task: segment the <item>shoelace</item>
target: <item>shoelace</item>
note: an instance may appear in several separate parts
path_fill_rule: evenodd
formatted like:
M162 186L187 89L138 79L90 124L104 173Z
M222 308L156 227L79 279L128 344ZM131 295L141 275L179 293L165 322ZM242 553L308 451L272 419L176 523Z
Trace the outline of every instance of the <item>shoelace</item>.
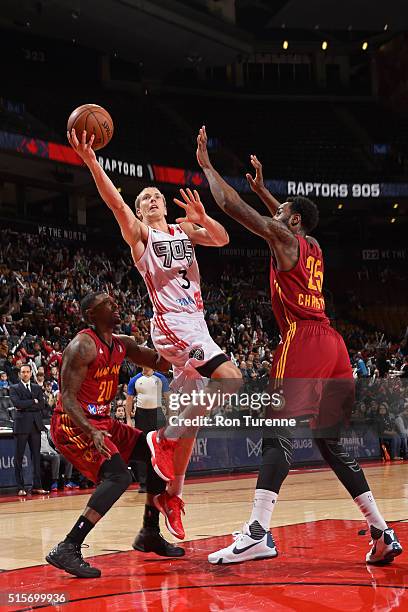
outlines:
M185 504L183 500L177 496L174 496L178 498L173 500L171 498L165 505L165 510L168 511L169 509L172 510L171 505L175 505L179 506L181 512L185 515L185 509L184 511Z
M83 548L89 548L89 545L85 543L80 544L82 545L76 545L76 550L78 558L80 559L82 563L80 564L89 567L90 567L90 564L86 561L84 559L82 555L81 550Z
M180 510L183 514L184 516L185 514L185 509L184 511L185 504L184 502L180 497L178 502L177 502L180 508Z
M234 531L232 534L232 535L234 542L238 543L239 542L247 535L244 531Z

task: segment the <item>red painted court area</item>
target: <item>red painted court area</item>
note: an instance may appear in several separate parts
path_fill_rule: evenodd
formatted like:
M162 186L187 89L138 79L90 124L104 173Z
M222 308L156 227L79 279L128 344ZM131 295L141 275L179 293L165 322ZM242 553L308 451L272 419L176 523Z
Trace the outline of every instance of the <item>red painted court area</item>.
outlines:
M405 553L391 565L384 567L369 567L364 561L368 546L368 535L358 535L358 531L365 528L365 523L358 521L326 520L277 528L273 531L280 553L277 559L256 561L230 566L212 566L206 561L207 554L230 543L231 536L214 537L186 543L186 556L178 560L171 560L135 552L119 552L98 557L94 560L103 573L101 579L83 580L72 577L49 566L39 566L0 573L0 592L66 592L71 603L54 606L36 606L43 609L102 612L145 611L179 612L192 610L216 612L222 610L257 611L265 609L281 612L291 610L304 612L357 611L408 610L408 558ZM408 522L400 522L389 525L394 527L403 545L408 541ZM1 610L30 610L35 609L22 604L18 606L0 607Z

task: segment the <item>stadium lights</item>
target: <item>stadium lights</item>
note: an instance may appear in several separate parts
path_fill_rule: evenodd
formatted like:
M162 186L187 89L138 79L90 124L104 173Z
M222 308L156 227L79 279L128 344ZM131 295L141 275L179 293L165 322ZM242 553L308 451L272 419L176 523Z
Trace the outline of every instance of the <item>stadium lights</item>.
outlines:
M286 50L287 50L289 46L289 42L286 40L284 40L282 44L283 49Z
M323 41L322 44L321 48L323 49L321 50L326 50L328 47L328 43L327 41Z
M393 218L392 217L390 221L392 224L396 222L396 218L394 217Z
M394 209L396 209L400 206L399 205L398 203L394 203L393 206Z
M365 40L362 44L362 50L365 51L367 50L368 46L368 42L366 41Z

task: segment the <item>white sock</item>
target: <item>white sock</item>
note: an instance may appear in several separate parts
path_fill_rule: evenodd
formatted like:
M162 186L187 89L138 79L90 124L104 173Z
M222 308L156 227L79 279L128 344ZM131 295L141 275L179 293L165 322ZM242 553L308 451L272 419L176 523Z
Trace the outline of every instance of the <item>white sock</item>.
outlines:
M249 522L251 525L254 521L258 521L265 530L269 530L270 522L277 498L278 494L269 490L261 489L256 489L254 499L252 513Z
M369 491L360 495L354 499L355 502L366 519L369 527L373 526L383 531L388 528L388 527L381 514L378 508L373 495L371 491Z
M182 498L182 495L185 478L185 477L184 473L183 475L176 475L174 479L167 485L167 493L172 496L176 495L177 496L181 498Z

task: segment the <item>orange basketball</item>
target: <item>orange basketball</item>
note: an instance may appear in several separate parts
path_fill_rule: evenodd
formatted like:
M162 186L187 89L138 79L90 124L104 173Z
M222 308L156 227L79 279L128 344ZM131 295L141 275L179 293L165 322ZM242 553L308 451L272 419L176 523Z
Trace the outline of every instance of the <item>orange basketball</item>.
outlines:
M108 112L101 106L94 104L84 104L75 109L68 118L67 129L70 132L74 127L78 140L81 140L82 133L85 129L87 132L87 141L93 133L96 136L92 146L93 150L98 150L106 146L112 138L114 129L112 118Z

